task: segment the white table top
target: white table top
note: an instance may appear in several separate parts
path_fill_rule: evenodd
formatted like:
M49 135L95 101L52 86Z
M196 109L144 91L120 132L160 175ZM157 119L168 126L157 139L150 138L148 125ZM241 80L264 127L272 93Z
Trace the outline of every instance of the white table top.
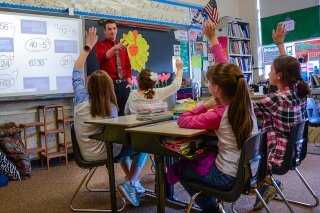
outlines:
M119 126L128 128L133 127L150 124L154 123L161 122L161 121L150 120L142 121L136 119L136 114L132 114L134 115L118 116L120 117L101 119L91 120L85 121L85 123L102 125L115 126ZM166 118L165 120L161 120L163 121L167 120Z
M126 129L127 132L134 133L143 133L155 135L171 136L178 137L191 137L206 133L209 131L205 129L191 129L181 128L177 125L176 121L165 121L165 122L150 124L152 125L148 125L137 127Z

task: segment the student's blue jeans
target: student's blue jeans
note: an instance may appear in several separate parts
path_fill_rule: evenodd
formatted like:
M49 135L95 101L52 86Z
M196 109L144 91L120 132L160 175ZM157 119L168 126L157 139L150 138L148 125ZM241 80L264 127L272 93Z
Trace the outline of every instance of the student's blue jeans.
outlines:
M194 189L186 185L186 181L189 181L196 180L203 183L208 185L208 187L212 186L214 188L225 190L230 190L234 184L236 179L236 178L229 175L225 174L218 170L218 169L214 164L211 169L208 173L207 175L203 176L198 175L188 162L184 166L182 176L180 180L181 185L183 186L190 196L193 196L194 194L199 192L199 190ZM198 206L202 209L206 209L208 207L216 204L216 198L209 196L205 193L201 193L197 198L195 201Z

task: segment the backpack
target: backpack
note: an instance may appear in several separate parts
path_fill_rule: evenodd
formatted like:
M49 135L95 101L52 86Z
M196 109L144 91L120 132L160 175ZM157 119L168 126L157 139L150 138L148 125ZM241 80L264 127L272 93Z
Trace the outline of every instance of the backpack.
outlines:
M8 176L3 173L0 171L0 187L5 186L7 186L9 182L9 180Z
M7 123L0 126L0 148L6 155L12 163L14 163L19 171L21 179L24 179L31 176L31 164L29 158L29 154L27 153L24 145L21 138L21 130L15 123L11 122Z

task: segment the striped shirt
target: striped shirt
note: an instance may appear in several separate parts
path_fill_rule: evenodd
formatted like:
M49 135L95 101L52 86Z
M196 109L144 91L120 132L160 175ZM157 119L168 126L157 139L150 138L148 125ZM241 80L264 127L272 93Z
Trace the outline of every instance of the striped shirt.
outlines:
M298 122L302 120L306 117L306 98L301 99L297 95L294 88L287 87L271 94L257 102L254 102L254 111L258 118L262 118L262 127L267 130L268 163L270 169L273 164L279 166L282 164L290 134L292 127Z

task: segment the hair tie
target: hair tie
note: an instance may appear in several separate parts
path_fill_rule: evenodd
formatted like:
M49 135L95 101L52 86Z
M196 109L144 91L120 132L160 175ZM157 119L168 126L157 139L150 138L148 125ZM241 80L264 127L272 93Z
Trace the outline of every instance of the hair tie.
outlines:
M143 94L147 95L153 90L151 89L149 89Z
M244 78L244 75L242 74L237 76L237 80L241 79L239 78Z

